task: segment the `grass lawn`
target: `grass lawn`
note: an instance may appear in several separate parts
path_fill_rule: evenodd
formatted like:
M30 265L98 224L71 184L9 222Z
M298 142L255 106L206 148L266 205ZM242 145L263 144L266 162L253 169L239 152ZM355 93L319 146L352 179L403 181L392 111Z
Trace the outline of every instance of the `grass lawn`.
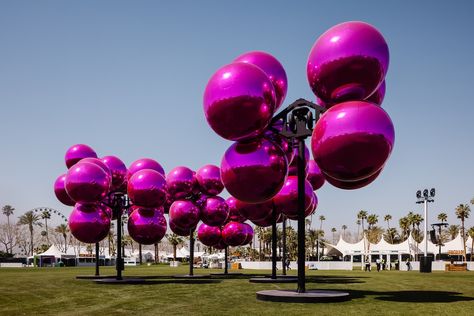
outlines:
M75 275L94 274L94 267L80 268L0 268L0 315L181 315L322 315L474 315L474 272L435 272L428 274L412 272L384 271L380 272L346 271L307 271L307 289L339 289L351 292L351 300L343 303L291 304L256 301L255 292L264 289L296 289L296 284L259 284L249 283L247 277L235 279L194 280L194 284L178 283L184 281L165 278L170 275L187 273L187 267L173 268L166 266L126 267L123 276L152 276L157 277L147 280L151 284L139 285L114 285L96 284L89 280L76 280ZM114 274L114 267L101 267L101 274ZM195 274L223 271L203 269L196 269ZM247 270L246 273L263 274L270 271Z

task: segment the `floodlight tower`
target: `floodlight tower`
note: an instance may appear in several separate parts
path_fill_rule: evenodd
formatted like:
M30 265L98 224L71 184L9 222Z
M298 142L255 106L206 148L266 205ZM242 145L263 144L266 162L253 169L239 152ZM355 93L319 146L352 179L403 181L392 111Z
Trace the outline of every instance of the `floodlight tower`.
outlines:
M423 191L419 190L416 192L417 204L424 203L424 255L422 260L420 263L420 272L425 272L427 273L431 272L431 261L428 257L428 241L427 237L428 231L428 202L434 202L435 188L431 188L431 190L425 189Z

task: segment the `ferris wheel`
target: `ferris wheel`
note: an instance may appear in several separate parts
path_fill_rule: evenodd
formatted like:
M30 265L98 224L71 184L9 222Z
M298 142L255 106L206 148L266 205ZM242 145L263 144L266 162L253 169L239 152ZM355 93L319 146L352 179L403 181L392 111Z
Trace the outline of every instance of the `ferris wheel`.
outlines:
M51 216L55 216L66 223L68 222L68 218L59 211L51 208L49 207L37 207L31 210L33 213L37 214L43 218L51 219Z

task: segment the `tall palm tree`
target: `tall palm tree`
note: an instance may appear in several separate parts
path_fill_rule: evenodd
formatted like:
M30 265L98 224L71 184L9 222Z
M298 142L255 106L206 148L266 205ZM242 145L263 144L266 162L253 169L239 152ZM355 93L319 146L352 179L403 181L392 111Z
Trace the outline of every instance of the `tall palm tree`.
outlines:
M399 221L399 225L402 232L402 239L406 239L408 236L410 228L410 222L408 218L406 217L401 217Z
M357 238L359 238L360 231L361 221L362 220L358 219L357 218L356 223L358 226L357 234Z
M343 231L343 237L345 240L345 231L347 228L347 226L346 225L342 225L342 227L341 227Z
M21 225L27 225L30 233L30 247L31 255L33 255L34 249L33 235L34 231L34 226L38 226L40 227L43 225L40 221L40 216L36 214L32 211L27 212L21 216L19 218L18 224Z
M45 227L46 237L48 245L50 244L49 237L48 229L48 225L47 220L51 218L51 214L49 210L45 209L46 210L43 210L41 214L41 218L45 220Z
M474 253L474 225L473 227L469 228L467 232L467 233L471 238L471 251L470 260L473 261L474 256L473 251Z
M418 243L421 242L421 236L420 225L424 220L421 214L413 214L412 218L413 226L414 224L417 228L416 231L417 241Z
M365 246L365 237L364 220L368 219L367 218L367 212L363 210L361 210L357 215L357 219L360 220L362 227L362 235L364 250L364 257L362 258L362 262L365 262L366 259L365 254L366 250Z
M392 220L392 216L389 214L388 214L384 216L384 221L387 222L387 233L390 229L390 225L389 221ZM390 238L390 243L394 244L393 243L393 241L392 234L389 234Z
M442 223L446 222L448 217L446 213L442 212L443 213L438 214L437 219L441 221L441 223Z
M372 229L378 222L378 215L374 214L370 214L367 218L367 222L369 226L368 229Z
M337 243L336 242L335 239L335 234L337 230L335 230L337 229L333 227L331 230L332 234L333 244Z
M310 245L311 251L311 255L314 256L314 252L315 244L318 239L318 230L314 229L309 229L307 236Z
M461 219L461 232L462 236L464 253L463 258L464 256L464 261L466 261L466 245L465 224L465 219L469 217L470 211L470 207L466 204L461 204L456 207L455 212L456 215L458 219Z
M183 243L184 241L184 239L180 236L176 234L172 233L171 234L167 234L166 236L169 242L173 247L173 260L176 261L176 254L177 246Z
M8 226L10 226L9 217L14 214L13 213L15 209L10 205L6 205L2 207L2 212L7 218L7 222Z
M55 232L61 234L64 239L65 244L64 249L65 254L67 251L67 235L69 231L67 224L61 224L57 226L56 225Z
M321 233L322 229L323 221L326 220L326 219L324 215L320 215L319 217L320 223L320 228L319 230ZM319 256L320 242L320 237L319 239L320 234L318 234L317 243L317 255L318 261L320 256L320 254Z
M459 232L459 225L450 225L447 230L448 230L448 234L450 235L451 239L451 240L455 239Z

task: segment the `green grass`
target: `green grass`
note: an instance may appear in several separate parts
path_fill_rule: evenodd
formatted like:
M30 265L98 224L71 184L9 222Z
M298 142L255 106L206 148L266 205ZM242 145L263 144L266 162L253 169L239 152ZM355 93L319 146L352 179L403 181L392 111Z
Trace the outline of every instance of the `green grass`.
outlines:
M474 315L474 272L436 272L429 274L413 272L384 271L380 272L346 271L308 271L307 289L329 289L350 291L352 300L343 303L289 304L256 301L255 292L264 289L294 289L296 284L257 284L249 283L247 278L235 279L215 279L214 283L194 284L175 283L164 276L187 273L187 267L173 268L165 266L126 267L123 276L155 276L159 278L149 280L151 284L139 285L110 285L96 284L89 280L75 280L76 275L93 273L95 268L0 268L0 315L174 315L305 315L456 315ZM113 267L101 267L101 274L114 274ZM196 274L222 271L195 269ZM270 272L249 270L244 272L256 274Z

